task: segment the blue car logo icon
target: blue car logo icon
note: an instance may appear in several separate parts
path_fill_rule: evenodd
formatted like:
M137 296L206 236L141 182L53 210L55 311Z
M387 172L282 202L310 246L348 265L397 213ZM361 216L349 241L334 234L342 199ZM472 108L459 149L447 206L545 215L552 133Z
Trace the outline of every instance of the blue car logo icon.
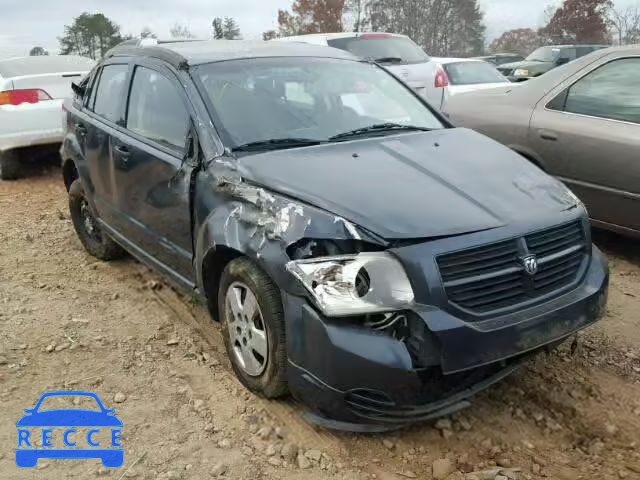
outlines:
M120 468L124 462L124 451L120 443L120 438L122 423L114 414L114 410L105 408L97 395L89 392L71 391L48 392L42 395L33 409L25 409L25 415L15 424L18 428L18 447L15 452L15 461L17 466L23 468L32 468L36 466L39 459L81 459L100 458L105 468ZM41 407L44 401L52 397L62 396L83 398L95 401L99 410L71 409L63 409L43 410ZM54 439L54 429L64 431ZM88 429L86 436L77 430L81 428ZM66 448L53 448L59 446L60 440ZM103 439L107 433L108 442ZM88 448L83 448L85 441ZM108 444L109 448L104 448Z

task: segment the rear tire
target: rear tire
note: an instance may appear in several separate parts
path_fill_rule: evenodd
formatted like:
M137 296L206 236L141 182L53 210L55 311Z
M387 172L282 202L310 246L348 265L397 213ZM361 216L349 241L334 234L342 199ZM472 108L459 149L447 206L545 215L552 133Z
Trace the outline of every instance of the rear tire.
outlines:
M284 313L281 301L280 291L261 268L248 258L240 257L228 263L222 274L218 296L218 302L223 336L227 352L236 376L251 391L266 398L276 398L288 393L287 376L287 360Z
M0 179L5 180L15 180L21 177L22 170L18 153L15 151L8 151L6 152L0 152Z
M85 191L80 179L76 179L72 183L69 189L69 203L70 215L76 232L78 237L85 248L89 253L100 260L107 261L118 259L124 256L127 253L103 231L86 197Z

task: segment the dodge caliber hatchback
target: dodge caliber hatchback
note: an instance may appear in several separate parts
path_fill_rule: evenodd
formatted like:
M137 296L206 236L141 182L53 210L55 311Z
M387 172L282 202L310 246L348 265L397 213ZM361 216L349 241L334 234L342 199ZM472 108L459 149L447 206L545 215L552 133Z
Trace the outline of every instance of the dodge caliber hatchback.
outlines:
M230 361L240 381L251 391L271 399L290 392L312 409L309 418L329 427L354 430L390 428L447 414L468 406L468 397L506 376L533 353L569 337L598 319L605 303L608 274L604 257L591 243L587 214L581 203L563 185L500 144L468 129L455 129L402 82L382 68L336 49L295 43L214 41L143 47L118 47L110 52L82 85L68 110L66 135L62 152L72 220L80 240L91 254L107 261L128 252L165 275L174 285L205 298L213 318L220 321Z

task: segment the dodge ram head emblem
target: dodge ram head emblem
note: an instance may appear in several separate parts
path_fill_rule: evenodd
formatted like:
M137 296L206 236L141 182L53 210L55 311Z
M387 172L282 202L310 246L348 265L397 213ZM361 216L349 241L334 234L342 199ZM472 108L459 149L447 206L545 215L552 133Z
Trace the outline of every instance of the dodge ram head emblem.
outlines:
M530 255L524 256L521 260L524 267L526 273L532 276L536 274L538 270L538 264L537 257L532 254Z

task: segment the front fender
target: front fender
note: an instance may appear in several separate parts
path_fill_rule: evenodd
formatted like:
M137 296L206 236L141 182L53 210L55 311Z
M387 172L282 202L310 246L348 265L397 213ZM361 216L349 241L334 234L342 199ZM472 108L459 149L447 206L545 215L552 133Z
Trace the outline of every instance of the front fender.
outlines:
M365 230L340 217L315 207L284 196L263 187L248 183L238 176L224 177L215 177L205 171L199 176L196 184L195 215L196 224L195 235L195 262L197 285L203 292L203 262L207 255L219 247L229 248L256 261L281 289L301 295L300 287L286 270L285 266L290 259L287 253L287 247L302 239L362 240L383 245L382 241Z

